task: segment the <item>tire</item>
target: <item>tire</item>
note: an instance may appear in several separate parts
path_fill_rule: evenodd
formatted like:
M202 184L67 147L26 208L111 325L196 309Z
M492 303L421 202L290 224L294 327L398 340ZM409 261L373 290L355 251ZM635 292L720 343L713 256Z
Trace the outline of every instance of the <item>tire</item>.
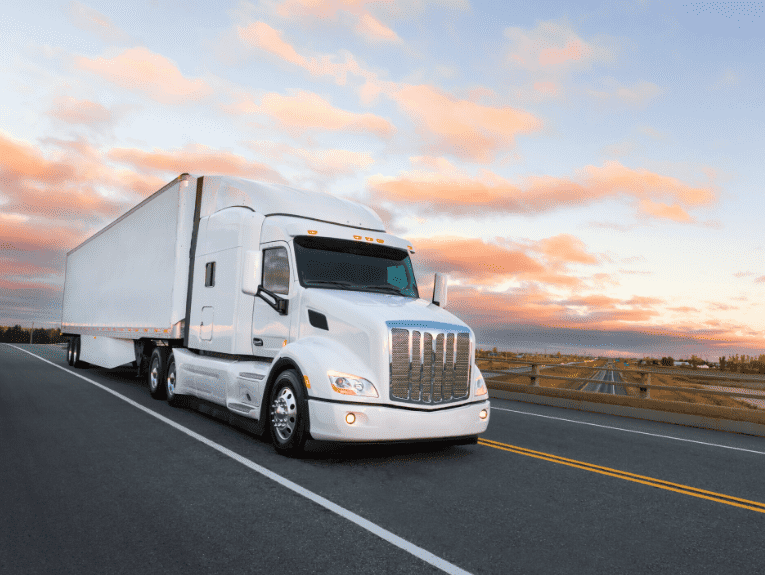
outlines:
M83 368L85 363L80 360L81 343L81 339L79 336L74 339L73 347L72 360L72 367L77 368Z
M73 338L69 338L68 342L67 353L67 362L69 366L73 366L74 344L75 338L71 337Z
M176 365L173 352L169 354L168 363L166 374L164 381L165 389L165 396L169 405L175 407L179 406L181 397L175 393L176 385Z
M167 372L169 349L166 347L156 347L153 351L151 356L147 378L150 394L153 399L164 399L166 391L165 382Z
M281 373L278 377L272 388L269 401L268 427L275 450L282 455L294 456L302 452L308 435L307 422L307 404L302 384L295 371L288 370Z

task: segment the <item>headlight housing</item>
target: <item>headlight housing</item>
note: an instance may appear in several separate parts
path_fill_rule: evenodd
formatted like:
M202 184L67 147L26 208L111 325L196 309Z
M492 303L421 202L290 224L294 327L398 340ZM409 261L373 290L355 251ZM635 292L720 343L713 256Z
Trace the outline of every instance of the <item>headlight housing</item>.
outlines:
M476 397L480 396L487 395L488 392L487 387L482 375L481 375L476 378L475 383L475 391L474 393Z
M344 395L372 397L379 397L378 393L374 385L367 379L357 376L349 374L332 371L328 371L328 375L332 389L336 392Z

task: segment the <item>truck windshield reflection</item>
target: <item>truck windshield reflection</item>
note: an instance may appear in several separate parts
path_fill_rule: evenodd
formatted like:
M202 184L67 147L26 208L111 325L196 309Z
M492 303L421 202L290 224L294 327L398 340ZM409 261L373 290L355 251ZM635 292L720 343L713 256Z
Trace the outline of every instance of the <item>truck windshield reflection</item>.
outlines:
M419 295L410 258L407 251L386 246L355 241L305 236L297 236L294 241L296 260L300 284L304 287L311 287L393 294L417 299Z

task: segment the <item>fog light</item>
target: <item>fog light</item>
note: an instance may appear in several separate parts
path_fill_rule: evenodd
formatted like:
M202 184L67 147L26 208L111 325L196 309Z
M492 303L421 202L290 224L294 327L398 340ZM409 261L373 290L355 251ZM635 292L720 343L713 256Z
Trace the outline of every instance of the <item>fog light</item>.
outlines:
M356 419L356 417L354 413L347 413L345 417L346 423L350 425L354 423Z
M488 415L488 411L485 409L483 409L479 414L480 419L484 420L487 419Z

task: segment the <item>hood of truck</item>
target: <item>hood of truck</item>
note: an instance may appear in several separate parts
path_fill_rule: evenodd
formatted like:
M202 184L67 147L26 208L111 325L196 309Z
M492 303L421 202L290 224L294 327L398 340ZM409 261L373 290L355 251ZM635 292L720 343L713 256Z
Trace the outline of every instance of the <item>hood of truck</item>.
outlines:
M393 321L436 322L470 329L463 321L444 309L430 304L427 300L417 299L389 294L314 288L305 289L304 302L308 308L324 314L329 318L362 326L386 328L385 322Z
M475 345L475 338L471 329L461 320L447 311L431 304L426 300L386 294L315 288L304 289L302 296L301 324L299 337L319 337L331 339L347 351L348 365L331 365L329 369L353 374L369 379L376 387L383 401L389 401L390 358L389 353L389 328L397 326L413 329L422 324L426 329L443 330L462 328L470 333L471 341ZM311 325L308 321L308 310L323 314L327 319L327 331ZM427 409L436 405L422 405Z

